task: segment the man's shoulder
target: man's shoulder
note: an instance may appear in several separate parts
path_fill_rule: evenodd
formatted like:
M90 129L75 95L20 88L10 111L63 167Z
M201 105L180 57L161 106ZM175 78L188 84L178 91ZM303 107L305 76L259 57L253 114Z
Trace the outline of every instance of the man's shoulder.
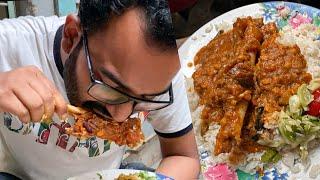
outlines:
M31 16L21 16L21 17L9 19L5 19L0 21L0 33L4 33L12 31L19 32L41 32L43 33L44 31L49 32L53 30L55 30L65 22L65 17L52 16L48 17L38 16L37 17Z
M55 72L56 69L54 61L53 50L54 39L57 29L64 23L64 19L56 16L48 17L38 17L27 16L11 19L7 19L0 21L0 65L0 72L7 71L17 68L31 65L36 66L46 74L50 80L58 79L54 73L58 73L58 71Z

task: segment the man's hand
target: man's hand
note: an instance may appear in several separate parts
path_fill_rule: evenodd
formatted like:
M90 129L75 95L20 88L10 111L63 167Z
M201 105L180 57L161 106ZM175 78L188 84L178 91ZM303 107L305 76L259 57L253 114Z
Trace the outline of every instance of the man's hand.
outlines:
M66 102L62 96L55 87L53 83L47 79L43 73L35 66L28 66L26 67L19 68L11 71L0 73L0 112L7 112L18 116L20 120L24 123L33 122L39 122L44 117L51 118L55 111L60 117L65 116L66 110Z
M197 147L193 130L181 137L175 138L165 138L159 137L162 153L164 158L161 163L156 172L158 172L173 178L176 180L187 180L198 179L200 171L200 163L198 155Z

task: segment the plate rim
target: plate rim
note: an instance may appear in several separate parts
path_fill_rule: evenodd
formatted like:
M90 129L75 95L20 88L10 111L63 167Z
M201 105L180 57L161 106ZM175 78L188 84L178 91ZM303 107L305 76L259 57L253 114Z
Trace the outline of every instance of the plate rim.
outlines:
M83 176L89 176L89 178L94 178L98 176L98 174L101 174L103 177L103 174L116 174L118 177L121 174L126 174L126 175L130 173L132 174L143 172L147 172L149 174L155 175L156 179L159 175L163 176L168 177L162 174L159 174L155 172L146 171L142 170L128 169L107 169L105 170L100 170L88 172L80 174L79 175L67 178L67 180L77 180L78 178L80 179L85 177Z

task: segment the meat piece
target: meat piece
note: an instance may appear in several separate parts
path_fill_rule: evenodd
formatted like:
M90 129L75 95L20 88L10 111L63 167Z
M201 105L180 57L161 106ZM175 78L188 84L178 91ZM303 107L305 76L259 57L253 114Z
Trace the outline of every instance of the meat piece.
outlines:
M86 139L95 136L99 138L112 141L119 145L127 145L130 147L135 147L143 141L144 137L141 128L141 123L140 119L136 118L131 118L121 123L114 121L108 121L104 119L90 111L81 108L75 107L68 105L68 113L73 116L75 120L75 124L70 128L66 129L67 134L75 136L82 139Z
M276 24L274 23L269 23L267 24L262 26L261 30L263 34L263 39L265 40L269 38L269 37L273 35L277 35L278 34L278 30Z
M249 17L247 18L239 18L235 23L232 30L218 35L206 46L199 51L195 58L195 64L199 66L193 76L195 88L200 98L200 104L205 105L204 109L201 116L201 133L205 134L209 125L213 122L218 122L221 127L216 139L215 155L232 151L233 147L241 144L241 133L246 112L248 105L251 100L251 93L254 86L254 68L256 61L256 56L259 51L263 35L260 29L263 24L261 19L253 19Z
M263 124L272 125L277 124L276 119L272 117L274 112L281 111L281 108L289 104L289 98L297 92L298 87L305 83L308 84L312 78L310 74L306 72L307 63L300 51L299 47L297 45L291 46L286 46L276 42L279 36L278 32L274 30L275 26L274 22L266 25L262 28L264 32L265 40L262 45L261 50L260 57L256 66L255 74L256 76L256 90L254 94L254 102L257 107L264 107L264 112L261 118Z
M254 68L251 63L252 62L246 62L242 63L239 63L234 66L229 72L229 73L233 79L237 80L238 82L241 86L246 88L249 89L253 87L254 87Z

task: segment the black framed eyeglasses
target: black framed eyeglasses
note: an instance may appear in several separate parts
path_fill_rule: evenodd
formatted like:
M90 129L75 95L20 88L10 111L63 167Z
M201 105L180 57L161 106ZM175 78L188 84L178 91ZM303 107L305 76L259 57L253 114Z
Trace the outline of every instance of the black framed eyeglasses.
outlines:
M172 104L174 100L173 96L172 83L167 90L162 93L151 95L145 95L146 99L133 96L96 79L93 70L92 62L89 51L88 44L88 38L87 33L88 32L84 31L83 38L83 44L85 52L91 83L87 89L87 93L93 98L99 102L104 104L113 105L117 105L130 102L134 102L132 112L131 114L136 112L143 111L150 111L159 110L164 108Z

